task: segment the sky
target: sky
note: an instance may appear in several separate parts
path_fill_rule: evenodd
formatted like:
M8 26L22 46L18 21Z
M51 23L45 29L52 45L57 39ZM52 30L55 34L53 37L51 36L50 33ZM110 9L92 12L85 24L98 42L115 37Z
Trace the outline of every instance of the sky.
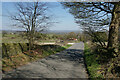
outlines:
M53 17L53 21L57 22L59 22L53 25L53 26L48 29L51 30L80 30L80 27L75 23L73 15L71 15L67 9L64 9L62 5L58 2L49 2L49 5L51 5L49 10L48 13L49 11L48 15L49 14L55 15ZM15 22L11 21L11 20L8 15L9 13L14 14L15 14L16 10L15 6L15 2L2 2L2 30L14 30L19 29L10 25Z

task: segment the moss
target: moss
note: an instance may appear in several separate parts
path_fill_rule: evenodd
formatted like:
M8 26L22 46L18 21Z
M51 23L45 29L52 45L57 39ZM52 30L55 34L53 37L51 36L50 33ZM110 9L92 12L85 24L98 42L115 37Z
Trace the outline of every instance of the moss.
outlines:
M12 56L18 54L19 54L25 51L28 51L28 44L26 43L2 43L2 53L3 57L7 57Z
M13 46L15 50L16 55L17 54L22 53L22 51L20 45L16 43L12 44L15 46Z
M14 50L16 50L13 43L5 43L6 49L8 55L11 56L16 54L16 51Z

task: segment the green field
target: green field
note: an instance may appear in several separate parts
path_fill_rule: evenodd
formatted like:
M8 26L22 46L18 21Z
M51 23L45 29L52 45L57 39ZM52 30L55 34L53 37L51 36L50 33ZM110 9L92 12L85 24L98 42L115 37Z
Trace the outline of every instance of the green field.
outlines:
M2 43L28 43L27 39L24 38L18 34L7 34L4 36L2 36Z
M59 43L72 43L70 42L74 43L79 42L77 39L77 41L65 39L64 35L65 37L65 34L60 35L56 34L52 35L54 34L41 34L43 35L40 34L38 35L37 36L37 40L36 38L35 42L40 43L48 43L52 42ZM8 33L6 34L2 34L1 41L2 39L2 43L28 43L27 37L25 36L23 36L19 34L14 34ZM63 42L61 42L62 39ZM61 39L60 40L60 38L61 38Z

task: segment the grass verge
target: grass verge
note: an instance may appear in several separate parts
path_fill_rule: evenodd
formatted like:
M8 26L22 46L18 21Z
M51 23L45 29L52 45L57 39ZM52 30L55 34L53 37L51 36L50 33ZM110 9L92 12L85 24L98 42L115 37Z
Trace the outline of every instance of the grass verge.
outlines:
M62 47L64 47L66 49L68 48L73 45L68 44Z
M35 49L30 51L29 53L28 51L21 53L17 54L13 56L7 57L2 58L2 69L3 73L11 70L23 65L29 63L27 62L32 62L45 57L56 53L64 50L71 46L71 45L60 46L58 45L37 45Z
M85 50L84 51L85 61L87 68L90 80L97 80L95 79L100 80L102 79L100 78L104 78L103 77L100 71L101 67L101 65L97 62L98 58L97 59L97 54L92 53L92 51L88 45L89 44L85 43Z

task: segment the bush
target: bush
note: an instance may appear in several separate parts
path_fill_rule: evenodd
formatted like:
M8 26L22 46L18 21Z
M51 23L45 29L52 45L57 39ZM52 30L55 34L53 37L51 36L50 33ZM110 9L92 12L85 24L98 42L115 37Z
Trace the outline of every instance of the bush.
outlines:
M109 49L102 47L98 45L96 45L94 49L92 49L94 54L97 54L98 60L99 63L104 64L102 63L106 63L112 58L114 58L114 49L110 48Z
M7 57L11 56L16 55L23 52L23 51L27 51L28 50L28 46L27 43L2 43L2 57Z

